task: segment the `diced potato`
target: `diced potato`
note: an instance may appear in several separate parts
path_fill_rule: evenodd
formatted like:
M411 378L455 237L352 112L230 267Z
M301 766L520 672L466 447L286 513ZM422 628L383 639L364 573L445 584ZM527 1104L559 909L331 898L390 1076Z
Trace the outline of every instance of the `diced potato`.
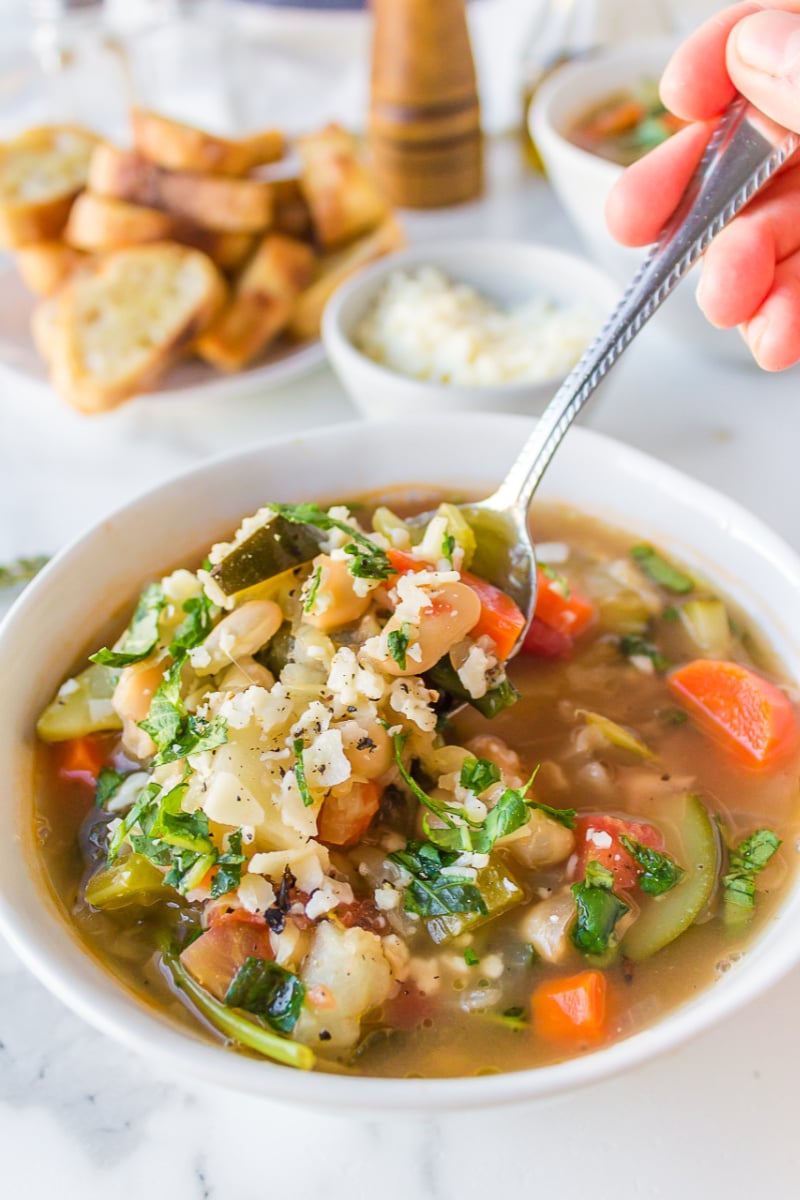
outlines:
M392 973L377 935L358 927L343 930L330 922L324 921L317 927L311 948L302 965L301 977L309 993L294 1032L295 1038L322 1051L340 1052L353 1046L359 1037L361 1017L387 1000L392 986ZM324 995L331 997L331 1003L321 1007L313 1003L315 988L324 989ZM320 1041L320 1033L327 1033L329 1037Z

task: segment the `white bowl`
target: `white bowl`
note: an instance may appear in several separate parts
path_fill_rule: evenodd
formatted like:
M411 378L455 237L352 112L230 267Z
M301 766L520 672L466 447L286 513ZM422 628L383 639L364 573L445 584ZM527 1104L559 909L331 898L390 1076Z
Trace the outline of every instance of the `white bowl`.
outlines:
M55 559L22 595L0 632L4 695L0 742L4 802L0 817L0 928L26 965L62 1000L92 1024L176 1074L184 1082L196 1078L245 1091L336 1111L442 1110L541 1098L597 1081L672 1048L756 996L800 959L800 881L795 881L777 914L746 955L715 983L650 1028L588 1056L534 1070L469 1079L369 1079L297 1072L225 1050L141 1003L102 967L77 939L68 917L49 891L37 853L32 816L34 721L85 645L87 636L119 613L146 580L197 556L268 498L294 503L308 497L334 497L406 482L490 489L504 474L532 427L525 419L507 416L409 421L400 438L396 423L344 425L284 439L200 467L150 492L109 517ZM661 545L665 551L709 576L762 627L792 677L800 680L800 629L797 621L800 561L782 541L733 502L635 450L580 428L570 433L545 480L542 495L570 503Z
M563 379L563 373L539 383L519 382L474 387L417 380L376 363L354 346L353 333L392 271L434 265L454 280L468 284L504 307L518 305L540 295L562 304L583 303L597 308L597 330L619 299L619 288L600 270L582 258L540 244L497 240L459 240L416 245L412 248L384 258L337 289L326 308L322 326L323 341L333 367L360 410L369 418L406 418L455 412L498 411L532 415L540 413Z
M573 144L565 134L580 116L613 93L659 78L675 46L673 39L657 39L646 42L625 44L561 67L541 86L529 110L529 128L557 196L576 227L588 251L623 287L628 284L644 255L644 250L623 247L613 239L606 226L605 211L607 196L624 168ZM663 329L704 352L752 365L752 358L737 330L717 330L704 319L694 299L700 268L696 267L666 302L656 318Z

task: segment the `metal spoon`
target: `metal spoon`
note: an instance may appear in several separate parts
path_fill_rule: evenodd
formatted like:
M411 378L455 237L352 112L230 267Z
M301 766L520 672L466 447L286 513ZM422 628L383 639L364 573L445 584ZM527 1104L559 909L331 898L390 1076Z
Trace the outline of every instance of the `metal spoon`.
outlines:
M534 613L537 590L536 558L527 520L529 505L544 473L567 430L613 365L718 233L742 210L800 145L800 137L769 121L740 96L726 109L675 212L598 335L550 401L525 446L500 487L485 500L458 506L476 534L478 549L471 569L509 594L526 616L526 625L514 651L518 649ZM414 518L414 525L425 523L433 515L429 513Z

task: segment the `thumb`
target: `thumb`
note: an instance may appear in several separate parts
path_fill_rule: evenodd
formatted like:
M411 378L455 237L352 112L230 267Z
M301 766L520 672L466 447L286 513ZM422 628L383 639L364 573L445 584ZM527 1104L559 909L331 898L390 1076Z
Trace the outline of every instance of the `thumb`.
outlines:
M726 54L728 72L736 88L769 118L794 131L800 131L800 14L774 10L765 10L743 18L733 29L728 39Z

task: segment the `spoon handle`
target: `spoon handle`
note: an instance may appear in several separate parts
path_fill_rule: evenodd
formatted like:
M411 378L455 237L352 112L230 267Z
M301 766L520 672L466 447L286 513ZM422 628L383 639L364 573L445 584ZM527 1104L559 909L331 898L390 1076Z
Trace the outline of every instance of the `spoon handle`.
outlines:
M517 507L526 513L531 499L565 433L612 366L714 238L762 188L800 144L800 137L768 120L740 96L725 111L680 202L603 328L548 404L535 429L506 478L490 502L492 507Z

